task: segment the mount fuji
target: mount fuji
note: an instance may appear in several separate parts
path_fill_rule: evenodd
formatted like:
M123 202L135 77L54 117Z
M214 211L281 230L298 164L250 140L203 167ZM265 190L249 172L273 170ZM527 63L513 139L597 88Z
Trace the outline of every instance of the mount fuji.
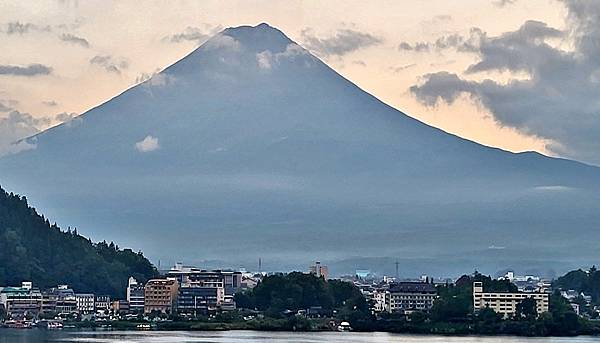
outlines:
M366 268L383 273L392 271L397 259L405 276L422 272L447 275L474 270L493 272L505 268L550 272L594 262L598 255L600 212L600 168L530 152L517 154L477 144L427 125L389 106L354 85L275 28L262 24L226 29L162 72L70 121L14 144L21 152L0 158L0 181L5 189L24 194L40 211L63 226L70 225L94 239L113 238L167 264L182 260L190 264L254 268L260 256L269 269L304 268L312 259L326 262L335 274Z

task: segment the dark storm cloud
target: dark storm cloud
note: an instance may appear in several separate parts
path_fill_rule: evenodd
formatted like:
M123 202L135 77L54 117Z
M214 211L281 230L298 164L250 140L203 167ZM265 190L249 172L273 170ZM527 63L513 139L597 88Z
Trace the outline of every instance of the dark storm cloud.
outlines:
M313 51L322 56L341 56L360 49L380 44L383 42L383 39L374 35L350 29L338 29L332 36L326 37L317 37L311 29L309 28L303 30L301 34L304 44L309 50Z
M478 41L470 46L480 59L465 70L464 75L503 71L526 73L527 79L514 79L504 84L491 79L480 81L469 80L460 75L444 71L423 76L423 82L410 88L418 100L430 106L443 102L452 103L462 94L467 94L487 108L500 124L515 128L525 133L548 139L553 142L546 148L560 155L599 164L600 158L600 104L598 97L600 90L600 43L600 2L580 0L562 1L568 10L567 31L561 31L538 21L527 21L518 30L507 32L496 37L489 37L483 32L477 35ZM575 50L563 50L549 43L550 40L560 40L571 39Z

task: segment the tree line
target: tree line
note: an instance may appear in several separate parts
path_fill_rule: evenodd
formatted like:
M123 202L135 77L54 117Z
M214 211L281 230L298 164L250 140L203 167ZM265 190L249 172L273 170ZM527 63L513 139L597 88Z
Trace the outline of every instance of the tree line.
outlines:
M76 229L61 230L56 223L52 224L28 204L26 197L7 192L0 187L0 286L18 286L23 281L32 281L36 287L45 288L54 287L60 284L68 284L77 292L90 292L109 295L113 297L124 297L128 279L131 275L142 282L158 274L157 270L144 256L141 252L135 252L130 249L120 249L115 243L106 241L95 243L79 234Z

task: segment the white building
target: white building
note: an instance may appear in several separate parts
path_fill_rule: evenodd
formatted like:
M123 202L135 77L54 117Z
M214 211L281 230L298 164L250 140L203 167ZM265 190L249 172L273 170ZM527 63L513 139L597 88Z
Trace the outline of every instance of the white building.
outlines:
M75 294L77 311L82 314L89 314L94 313L95 309L95 295L90 293L81 293L79 294Z
M506 318L512 316L516 313L517 305L526 298L533 298L536 302L536 310L538 314L548 312L549 308L549 294L545 293L518 292L514 293L503 292L495 293L490 292L488 293L484 292L483 286L483 282L473 282L473 301L475 312L489 307Z
M418 282L399 282L390 284L389 289L386 293L386 298L385 302L387 312L394 313L392 312L421 311L429 311L433 305L434 300L437 298L437 291L434 285L430 283Z
M372 294L373 308L374 312L382 312L386 311L386 296L387 292L384 290L374 290Z
M21 287L5 287L0 289L0 306L4 308L6 314L14 318L23 318L29 315L36 317L42 309L42 295L39 289L33 288L31 282L23 282Z
M128 281L127 294L127 299L129 306L130 311L136 313L140 313L144 311L145 295L145 288L143 284L137 282L136 278L130 277Z

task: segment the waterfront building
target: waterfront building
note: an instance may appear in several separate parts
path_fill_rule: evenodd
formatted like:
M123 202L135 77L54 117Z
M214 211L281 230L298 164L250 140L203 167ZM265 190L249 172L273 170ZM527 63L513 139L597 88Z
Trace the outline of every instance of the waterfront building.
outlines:
M95 309L95 295L90 293L77 293L79 294L75 294L76 302L76 307L77 311L81 314L89 314L94 313Z
M314 275L317 277L322 277L326 280L329 278L328 267L324 265L322 265L320 261L316 261L315 264L311 265L309 268L309 273Z
M47 291L42 292L42 310L40 310L44 313L52 313L56 312L57 296L57 294L56 294L50 290L45 290Z
M59 285L55 288L50 289L50 293L54 294L56 303L55 304L55 311L59 313L67 314L77 312L77 301L76 296L74 291L66 285Z
M178 294L179 284L177 280L173 279L152 279L147 282L145 286L145 300L144 313L158 312L165 313L172 313L176 304Z
M180 286L177 301L177 308L178 312L192 314L196 315L201 314L205 315L217 312L225 302L225 289L222 287L205 287L192 283L185 283Z
M21 287L5 287L0 290L0 304L5 310L7 315L13 318L18 319L29 317L37 317L42 309L42 294L39 289L33 288L31 282L23 282Z
M488 307L507 318L515 315L518 304L525 299L530 298L534 299L536 303L536 310L538 315L549 311L549 293L518 292L514 293L502 292L484 292L483 286L483 282L473 282L473 302L475 311L478 311Z
M101 312L105 314L107 314L109 311L111 307L111 299L109 295L97 295L95 298L95 312Z
M437 296L437 291L434 285L430 283L418 282L398 282L396 283L391 283L386 293L386 298L385 302L387 312L393 313L398 312L403 313L407 311L412 311L416 310L421 311L429 311L433 305L433 303Z
M233 296L237 292L242 289L242 272L229 270L204 270L195 267L185 266L181 263L178 263L166 273L169 278L173 278L179 282L179 284L194 283L200 287L223 287L225 290L225 294Z
M111 303L111 309L114 314L125 314L130 312L130 305L128 301L126 300L116 300Z
M144 311L145 293L145 289L144 285L140 283L134 278L130 277L128 281L127 294L127 300L129 303L130 311L133 313L140 313Z

